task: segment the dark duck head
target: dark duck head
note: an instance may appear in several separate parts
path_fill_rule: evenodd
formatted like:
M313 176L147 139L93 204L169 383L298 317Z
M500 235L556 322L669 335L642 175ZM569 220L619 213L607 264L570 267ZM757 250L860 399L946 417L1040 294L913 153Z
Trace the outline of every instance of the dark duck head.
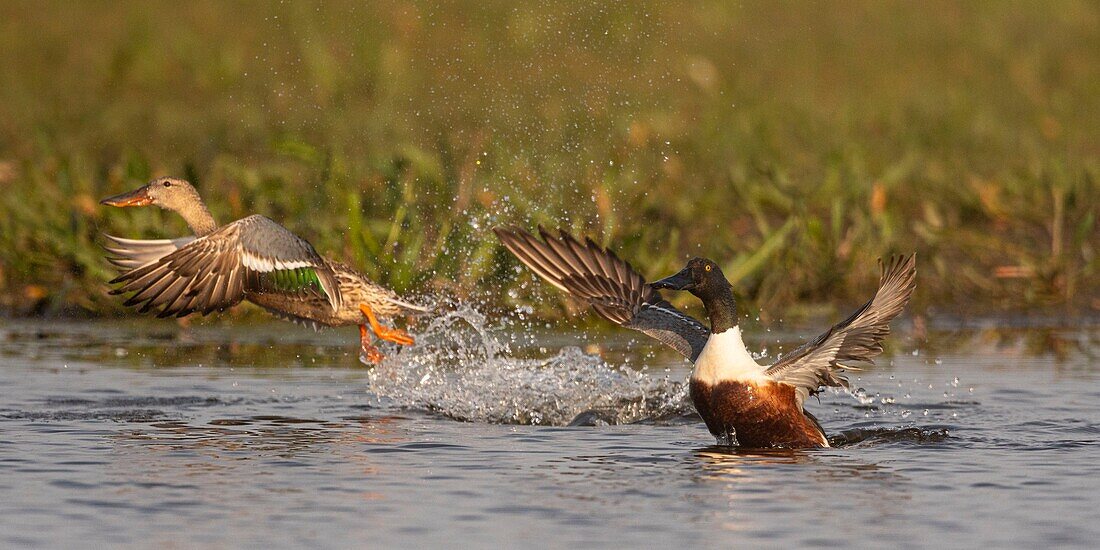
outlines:
M709 259L696 257L690 260L682 270L675 274L649 284L654 288L688 291L701 300L711 322L711 334L719 334L738 326L736 304L733 294L732 286L726 278L717 263Z

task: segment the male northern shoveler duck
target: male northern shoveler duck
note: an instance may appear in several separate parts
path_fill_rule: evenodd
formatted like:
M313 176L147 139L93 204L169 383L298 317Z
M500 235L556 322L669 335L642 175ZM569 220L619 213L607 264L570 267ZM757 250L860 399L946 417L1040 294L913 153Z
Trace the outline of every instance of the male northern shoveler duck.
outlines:
M311 244L265 216L253 215L219 227L192 184L179 178L159 178L131 192L103 199L102 204L119 207L154 205L180 214L195 236L161 240L131 240L107 235L108 260L120 269L120 275L109 283L120 285L111 294L135 293L124 303L128 306L141 305L141 313L159 308L158 317L182 317L198 311L204 315L227 308L247 299L281 318L318 326L359 325L363 358L378 364L383 354L372 344L367 326L380 339L410 346L414 340L405 331L380 325L378 318L424 313L429 309L403 301L397 294L367 279L363 274L346 265L320 256Z
M898 257L883 265L879 288L875 296L847 318L813 340L783 356L768 366L758 364L747 350L740 331L732 287L716 263L704 258L693 258L681 272L650 284L626 262L588 239L583 242L562 231L556 236L540 228L541 240L520 228L509 227L494 229L508 250L537 274L560 289L590 304L599 315L622 326L638 330L672 347L695 364L690 379L690 395L695 408L720 444L757 448L796 448L827 447L829 443L821 426L803 406L807 396L820 392L823 386L849 386L841 372L845 369L858 370L848 362L869 362L882 351L881 342L889 332L889 322L903 310L915 288L915 256ZM702 300L710 321L710 329L664 300L657 289L687 290Z

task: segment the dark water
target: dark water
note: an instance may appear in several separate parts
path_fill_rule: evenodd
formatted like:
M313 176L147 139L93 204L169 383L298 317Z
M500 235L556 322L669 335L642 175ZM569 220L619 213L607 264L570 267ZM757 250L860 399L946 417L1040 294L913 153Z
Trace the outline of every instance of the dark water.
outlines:
M601 334L607 361L564 345L585 343L575 335L543 335L521 341L486 332L484 322L469 316L425 327L419 345L373 370L359 365L354 355L355 331L317 334L278 323L249 328L177 328L173 323L4 323L0 337L0 547L84 547L92 543L147 547L234 546L251 547L445 545L520 546L825 545L909 547L1095 545L1100 536L1096 510L1100 501L1100 329L933 331L919 343L904 329L893 338L893 353L853 382L867 394L828 393L811 406L837 445L829 450L743 454L717 447L682 399L686 365L644 343Z

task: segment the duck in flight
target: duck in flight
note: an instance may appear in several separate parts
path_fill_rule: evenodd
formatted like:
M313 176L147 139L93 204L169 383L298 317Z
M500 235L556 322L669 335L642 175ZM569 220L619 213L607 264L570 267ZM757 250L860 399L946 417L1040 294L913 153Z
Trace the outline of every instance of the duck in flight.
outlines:
M720 444L754 448L806 448L830 446L823 429L815 417L803 408L807 397L821 391L823 387L848 387L843 370L859 370L852 362L869 362L882 351L881 341L889 334L889 322L903 310L915 287L915 255L897 257L884 264L877 293L848 318L769 365L758 364L746 348L739 327L732 287L716 263L703 257L690 260L682 271L650 284L628 263L588 239L581 241L562 231L555 235L539 227L540 239L518 227L500 227L493 229L507 249L533 271L559 289L589 304L599 315L619 325L642 332L674 348L694 364L689 387L693 405ZM660 297L659 289L688 290L702 301L710 321L709 328Z
M103 199L101 204L119 207L157 206L180 214L195 235L175 239L137 240L105 235L108 259L121 273L109 283L117 286L110 294L132 293L124 305L140 307L140 312L158 311L158 317L185 316L199 311L204 315L231 307L247 299L280 318L314 326L360 326L361 359L378 364L384 357L373 344L370 332L382 340L410 346L414 339L403 330L383 326L377 318L426 313L428 309L402 300L396 293L375 283L350 266L320 256L311 244L265 216L253 215L219 227L193 186L187 181L174 178L159 178L133 191Z

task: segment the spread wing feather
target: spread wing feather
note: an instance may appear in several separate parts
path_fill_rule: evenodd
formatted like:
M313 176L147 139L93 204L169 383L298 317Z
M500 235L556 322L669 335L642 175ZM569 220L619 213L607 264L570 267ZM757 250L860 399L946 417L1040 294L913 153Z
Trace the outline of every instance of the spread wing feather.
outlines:
M206 236L160 241L139 241L109 237L108 251L115 256L112 261L123 273L109 283L119 285L111 294L134 293L124 304L139 307L141 312L156 310L159 317L183 316L200 311L204 314L227 308L241 301L247 292L316 293L326 298L335 311L342 304L339 288L332 270L309 243L264 216L251 216L227 225Z
M146 240L127 239L104 234L107 241L103 247L110 255L106 259L118 268L122 273L155 261L195 240L197 237L191 236L174 239Z
M879 288L874 297L848 317L811 341L781 357L764 372L777 381L795 386L800 403L809 395L817 393L822 386L848 387L848 381L840 374L844 369L859 370L845 362L862 362L873 363L873 358L882 352L881 342L889 334L889 322L900 314L909 300L915 287L915 255L895 257L883 264Z
M618 325L640 331L668 345L692 361L696 359L709 338L709 330L697 320L681 312L660 296L630 264L588 239L581 241L562 231L555 235L539 227L540 239L518 227L497 227L494 231L508 250L533 271L548 282L566 293L590 304L597 314Z

